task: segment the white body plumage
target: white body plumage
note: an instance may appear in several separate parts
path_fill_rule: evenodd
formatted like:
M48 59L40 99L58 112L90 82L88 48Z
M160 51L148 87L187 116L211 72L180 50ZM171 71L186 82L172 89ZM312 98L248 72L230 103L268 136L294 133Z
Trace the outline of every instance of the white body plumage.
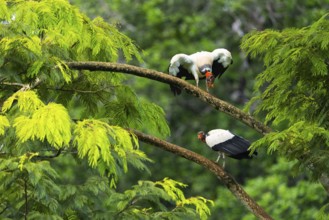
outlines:
M179 78L192 79L194 79L197 87L199 84L199 79L206 78L207 72L211 73L213 75L214 79L221 76L232 62L232 58L231 53L227 50L222 48L218 48L211 52L203 51L188 55L182 53L174 55L170 61L169 70L169 74ZM180 88L175 87L171 86L172 91L176 95L181 93ZM208 91L208 85L206 86Z
M221 129L215 129L206 133L202 131L201 130L198 134L198 138L202 141L206 143L212 150L219 152L219 154L224 156L224 154L228 155L230 157L237 159L251 159L253 155L249 155L250 153L249 149L250 145L250 142L245 139L234 134L227 130ZM257 152L253 152L254 155L257 155Z
M234 136L230 131L221 129L215 129L213 130L212 130L207 133L205 141L206 141L207 145L211 148L218 144L223 143L233 138Z

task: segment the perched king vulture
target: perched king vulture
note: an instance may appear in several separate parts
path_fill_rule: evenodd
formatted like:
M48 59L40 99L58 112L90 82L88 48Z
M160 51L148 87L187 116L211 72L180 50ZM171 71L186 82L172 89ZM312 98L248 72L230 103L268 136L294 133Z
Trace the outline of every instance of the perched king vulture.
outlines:
M213 87L213 84L216 77L220 77L233 62L231 54L228 50L222 48L218 48L211 52L204 51L195 53L190 55L182 54L177 54L173 56L170 62L169 69L169 74L175 76L179 78L184 78L187 80L195 79L197 87L199 83L199 79L206 79L206 89ZM172 91L175 95L179 95L181 92L181 88L175 85L170 85Z
M250 142L241 137L238 136L231 133L230 131L221 129L216 129L209 131L206 135L206 133L202 131L198 132L198 139L206 143L212 150L217 151L218 151L219 155L216 161L217 163L222 153L223 159L225 154L229 157L240 160L241 159L251 159L253 155L254 155L258 155L257 154L256 150L252 155L248 155L251 153L248 149L250 145Z

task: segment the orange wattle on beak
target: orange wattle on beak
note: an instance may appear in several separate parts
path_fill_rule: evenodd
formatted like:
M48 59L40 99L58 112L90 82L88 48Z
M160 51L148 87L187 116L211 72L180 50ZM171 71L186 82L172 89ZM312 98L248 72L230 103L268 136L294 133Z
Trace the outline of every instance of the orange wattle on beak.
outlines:
M215 78L213 74L210 72L206 72L206 79L207 87L209 88L213 88L214 86L214 82Z

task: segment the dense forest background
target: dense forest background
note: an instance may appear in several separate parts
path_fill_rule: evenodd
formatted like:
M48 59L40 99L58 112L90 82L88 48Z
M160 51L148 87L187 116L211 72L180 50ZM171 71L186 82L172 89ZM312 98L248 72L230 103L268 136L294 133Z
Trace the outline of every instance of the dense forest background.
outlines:
M166 0L97 0L93 1L71 0L69 2L92 19L101 16L104 20L92 24L107 30L106 22L126 36L113 35L121 40L112 42L100 41L100 50L120 49L117 55L103 53L107 56L99 55L91 49L70 52L72 47L68 46L61 50L50 48L47 53L54 54L62 60L83 61L87 60L126 63L166 73L171 57L178 53L190 54L202 50L211 51L217 48L225 48L231 51L234 62L211 90L211 94L253 115L261 121L267 123L280 137L274 135L255 144L259 155L252 160L239 161L227 158L225 170L237 180L251 197L275 219L325 219L328 215L328 190L319 180L328 166L329 122L329 105L327 99L329 83L327 65L323 73L307 80L309 70L299 63L305 84L298 88L298 72L292 71L297 75L289 74L290 69L275 69L282 75L290 76L291 83L283 76L281 83L290 84L286 90L303 91L307 88L318 88L320 91L309 89L311 95L303 94L306 100L322 100L317 109L313 103L290 105L281 101L275 110L262 106L261 101L267 98L261 96L269 84L265 78L271 79L275 73L269 72L272 64L284 63L284 58L293 56L285 53L280 44L269 41L275 38L279 42L295 42L306 53L301 45L309 43L313 46L321 43L321 63L313 66L320 68L322 63L328 65L328 26L321 27L327 35L315 42L297 42L305 36L310 38L307 27L316 34L317 26L329 11L329 0L278 1L234 0L182 1ZM94 98L105 99L111 96L81 94L71 97L65 84L70 81L65 78L43 76L47 85L39 87L38 96L46 103L54 101L64 105L75 124L76 118L99 119L103 124L108 116L116 126L136 128L191 150L212 160L216 159L217 155L197 139L197 131L206 131L217 128L227 129L253 142L261 139L263 135L236 119L216 110L208 104L184 92L179 96L173 96L168 85L149 79L128 75L123 78L119 73L109 80L105 74L96 79L90 74L80 78L72 73L74 92L87 88L92 90L94 82L104 80L103 86L110 86L109 93L115 91L118 100L133 105L125 117L120 116L121 106L115 101L103 105L90 101ZM125 168L112 171L98 160L81 161L61 153L50 165L57 173L46 174L52 179L61 174L60 185L68 182L79 184L85 182L78 188L55 189L53 194L60 193L60 200L70 205L69 195L81 202L67 211L58 211L58 216L74 216L78 219L87 219L92 212L84 209L86 197L100 189L92 189L91 184L105 188L107 183L89 177L96 174L90 167L101 166L99 173L111 173L115 180L110 180L110 185L115 185L116 192L125 192L135 185L135 190L144 183L155 182L168 178L188 185L183 190L186 197L201 196L214 202L210 207L211 213L208 219L256 219L218 178L197 164L168 152L140 143L138 152L131 151L131 160L128 173ZM23 216L25 200L23 195L24 181L16 188L23 191L18 195L9 194L0 203L0 213L9 219L15 219L14 210L21 210L19 217ZM279 146L276 141L289 145L297 144L307 152L315 145L317 155L311 155L312 163L319 162L316 173L309 164L302 162L304 154L291 153L292 148ZM0 75L3 89L11 88L7 81L30 82L39 74L30 71L26 66L29 77ZM145 120L156 121L161 125L138 125L134 118L139 116L139 112L133 108L140 108L144 111L157 111L160 118L145 116ZM42 213L48 213L49 219L62 219L51 213L58 208L47 208L52 202L43 203L38 198L45 198L41 193L33 206ZM9 89L10 93L1 92L2 111L5 116L19 95L8 104L8 98L18 90ZM17 135L22 146L28 146L29 152L36 149L28 144L37 140L37 146L46 139L37 136L26 137ZM100 210L125 199L118 196L105 201L108 206L92 203ZM14 155L15 150L4 144L1 148L1 158L8 159L8 154ZM7 192L10 180L3 173L1 189ZM45 74L58 61L54 59L46 66L38 69ZM7 137L1 139L13 144L14 131L8 129ZM55 139L52 143L49 139L46 147L53 146L59 150L62 142ZM36 156L29 154L19 159L21 168L25 162ZM293 138L294 134L309 136L308 142ZM2 30L1 36L15 36L16 31ZM15 196L22 199L12 208L9 201ZM9 111L14 119L23 105ZM253 41L252 34L265 33L259 36L259 46ZM30 218L44 218L47 214L41 215L30 211ZM88 120L77 124L74 135L79 134L78 126L87 126ZM10 161L0 167L2 171L13 168ZM54 85L63 83L62 94L55 94L59 89ZM124 164L119 151L114 160ZM5 66L7 56L14 56L8 53L1 60L1 65ZM121 204L118 213L124 212L129 207ZM274 55L281 54L275 48L282 48L282 61ZM74 194L79 190L85 193L83 198ZM15 174L18 179L26 180L25 175ZM281 94L276 94L277 99L285 97L283 89ZM64 118L67 114L53 106ZM124 47L133 55L134 59L125 53ZM81 154L78 159L87 158L88 153ZM49 183L42 192L47 194L47 187L55 186ZM70 18L71 27L73 31L75 20ZM79 139L73 139L79 151ZM151 200L150 204L159 203L160 199ZM82 103L88 106L88 111L83 110ZM163 206L172 207L168 200ZM26 30L19 25L15 30ZM6 123L2 121L2 127L9 127ZM303 55L296 55L297 59L302 59ZM28 151L18 150L22 155ZM56 1L60 5L67 1ZM315 84L318 79L323 85ZM52 39L57 40L58 35L54 35ZM303 121L297 124L299 116ZM115 132L123 132L117 127ZM88 135L98 136L97 132ZM269 58L272 54L277 60ZM125 86L116 91L121 84ZM13 127L19 126L18 120ZM95 110L95 105L102 110ZM292 140L289 144L285 138ZM95 122L99 127L104 125ZM93 43L92 36L88 40ZM3 67L6 72L9 67ZM264 78L259 77L264 72Z

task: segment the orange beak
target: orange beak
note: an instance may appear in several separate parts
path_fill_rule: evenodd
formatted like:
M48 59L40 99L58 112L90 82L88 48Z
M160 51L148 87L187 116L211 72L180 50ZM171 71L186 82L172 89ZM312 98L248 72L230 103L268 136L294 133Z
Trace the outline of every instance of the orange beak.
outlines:
M214 86L214 82L215 78L213 74L212 73L208 71L207 73L206 71L206 79L207 87L209 88L213 88Z
M199 132L198 135L198 139L202 141L203 142L205 142L205 136L203 132Z

